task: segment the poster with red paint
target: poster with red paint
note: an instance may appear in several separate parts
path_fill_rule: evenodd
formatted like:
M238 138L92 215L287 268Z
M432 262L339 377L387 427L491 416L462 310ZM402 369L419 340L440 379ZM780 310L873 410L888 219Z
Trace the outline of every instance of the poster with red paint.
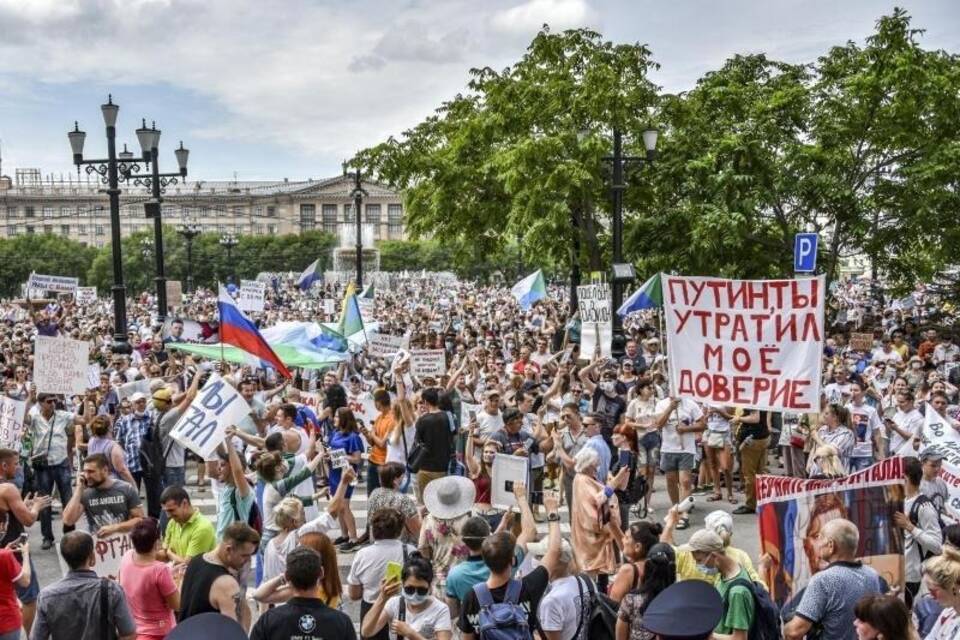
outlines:
M824 336L824 309L825 281L823 276L785 280L732 280L703 277L664 276L662 280L671 395L712 404L769 410L806 412L819 410L821 366Z

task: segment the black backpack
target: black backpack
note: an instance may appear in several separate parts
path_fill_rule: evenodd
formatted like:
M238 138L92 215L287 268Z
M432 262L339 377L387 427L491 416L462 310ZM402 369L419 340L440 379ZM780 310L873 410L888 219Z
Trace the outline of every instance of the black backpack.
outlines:
M592 640L616 640L616 623L620 605L605 594L598 592L592 579L586 573L576 576L582 604L584 600L584 595L582 584L586 583L589 596L588 616L583 616L584 607L581 603L581 616L573 640L578 640L582 637ZM581 636L584 626L586 626L586 632Z
M777 607L764 587L750 580L742 578L735 578L727 588L723 601L724 612L728 607L728 599L730 591L737 586L742 586L748 589L752 596L754 604L754 619L748 632L748 640L779 640L782 636L780 626L780 613Z
M919 511L923 504L929 504L937 514L938 525L941 531L941 536L944 525L940 512L936 507L935 503L927 496L923 494L918 494L915 499L911 507L908 517L911 523L916 526L919 526ZM920 555L921 563L936 554L932 552L925 551L918 542L916 546Z

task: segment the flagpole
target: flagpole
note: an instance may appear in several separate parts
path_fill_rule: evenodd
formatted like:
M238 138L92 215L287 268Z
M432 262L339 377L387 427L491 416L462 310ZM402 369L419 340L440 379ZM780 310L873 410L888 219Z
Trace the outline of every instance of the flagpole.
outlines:
M222 332L223 326L223 319L224 318L220 317L219 327L219 331L221 360L221 371L223 370L225 362L224 349L224 345ZM218 280L218 298L219 296L219 291L221 287L221 284ZM218 310L218 315L222 315L219 312L219 307Z

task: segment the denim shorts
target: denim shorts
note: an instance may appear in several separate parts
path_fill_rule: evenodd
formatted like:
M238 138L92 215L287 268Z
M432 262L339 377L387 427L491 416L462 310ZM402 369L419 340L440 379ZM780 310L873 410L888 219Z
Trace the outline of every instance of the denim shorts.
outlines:
M29 585L25 587L15 585L17 596L20 601L23 605L27 605L36 601L40 590L37 574L31 556L30 560L31 576ZM56 551L59 553L59 549Z

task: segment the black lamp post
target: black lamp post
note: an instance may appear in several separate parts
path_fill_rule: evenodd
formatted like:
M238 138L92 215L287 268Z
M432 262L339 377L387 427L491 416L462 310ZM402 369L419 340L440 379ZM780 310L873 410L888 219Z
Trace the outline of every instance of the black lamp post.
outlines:
M140 171L140 166L129 157L118 157L116 146L116 124L119 107L112 103L112 96L108 96L108 102L100 107L105 124L107 143L107 159L83 159L83 150L86 133L80 130L77 122L74 130L68 133L74 163L78 169L83 164L88 175L97 174L103 184L107 185L111 224L111 244L113 268L113 284L111 288L114 305L114 333L112 347L113 353L124 354L132 353L127 337L126 301L122 267L120 212L119 198L120 194L119 184L126 181L131 173ZM133 156L128 153L124 156Z
M228 283L231 277L235 278L232 257L232 251L234 247L236 247L239 241L237 237L234 233L225 233L220 239L220 243L225 249L227 253L227 258L228 270L231 272L228 275Z
M187 174L187 163L189 151L183 147L183 143L174 151L179 169L177 173L160 173L158 163L158 145L161 131L155 128L155 122L148 130L145 120L142 120L142 127L136 131L144 162L150 163L151 171L150 176L138 176L134 178L134 183L151 189L151 199L145 203L145 217L154 219L154 234L156 269L155 283L157 294L158 318L161 323L165 320L168 310L167 304L162 231L162 193L167 186L184 180Z
M195 238L199 236L202 232L201 226L194 222L181 224L177 231L185 239L187 247L187 265L186 288L188 293L193 293L192 253L192 245Z
M354 203L356 230L356 285L358 289L362 291L363 287L362 278L362 252L363 248L362 239L362 229L361 208L363 198L369 196L362 186L362 177L360 169L356 169L354 175L354 188L350 195L353 199ZM344 171L346 176L346 167Z
M659 132L655 129L648 129L643 132L642 138L646 153L645 157L623 156L621 131L616 126L613 130L613 155L602 159L612 164L612 242L613 246L612 267L612 338L611 353L614 358L619 359L624 355L626 343L622 320L617 312L622 303L624 285L634 280L635 276L633 265L623 262L622 243L623 230L622 207L623 192L626 187L624 180L624 169L626 165L635 165L641 167L654 161L656 157L656 145Z

